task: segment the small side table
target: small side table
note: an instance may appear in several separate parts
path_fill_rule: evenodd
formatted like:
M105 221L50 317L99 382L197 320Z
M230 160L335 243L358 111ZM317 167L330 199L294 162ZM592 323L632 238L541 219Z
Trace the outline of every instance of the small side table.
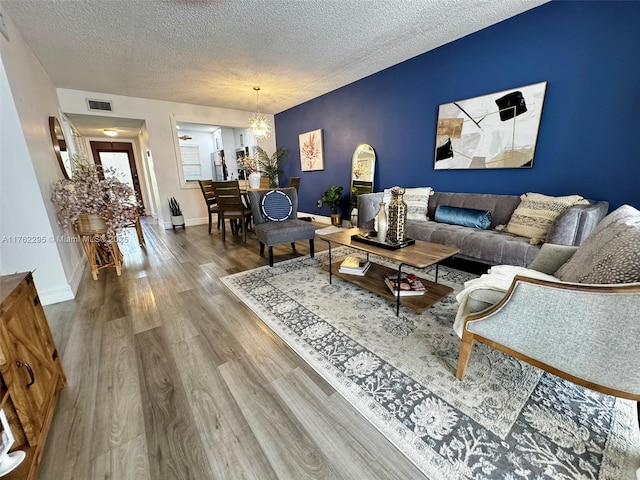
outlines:
M111 267L115 267L117 276L121 276L122 258L122 254L119 249L117 242L114 235L110 238L107 226L102 218L96 214L82 213L79 218L76 227L80 237L81 243L88 260L92 278L97 281L98 271L104 268Z

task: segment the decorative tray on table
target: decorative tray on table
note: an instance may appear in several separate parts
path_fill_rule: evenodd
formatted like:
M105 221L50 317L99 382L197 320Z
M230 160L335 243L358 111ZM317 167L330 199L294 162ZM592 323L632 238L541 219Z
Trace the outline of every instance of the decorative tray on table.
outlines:
M375 246L389 250L396 250L416 243L414 239L408 239L408 238L403 241L396 244L393 244L377 240L377 231L368 232L357 234L351 236L351 240Z

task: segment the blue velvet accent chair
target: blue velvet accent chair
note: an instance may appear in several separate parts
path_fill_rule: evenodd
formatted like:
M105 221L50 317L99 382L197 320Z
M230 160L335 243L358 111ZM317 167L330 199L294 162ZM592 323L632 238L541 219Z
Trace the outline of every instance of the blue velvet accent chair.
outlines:
M314 257L314 246L315 228L312 223L297 219L298 197L295 187L278 189L264 189L248 191L249 200L254 222L254 230L260 243L260 256L264 255L264 247L268 246L269 265L273 267L273 245L285 243L290 243L295 254L296 251L295 241L309 240L310 257Z

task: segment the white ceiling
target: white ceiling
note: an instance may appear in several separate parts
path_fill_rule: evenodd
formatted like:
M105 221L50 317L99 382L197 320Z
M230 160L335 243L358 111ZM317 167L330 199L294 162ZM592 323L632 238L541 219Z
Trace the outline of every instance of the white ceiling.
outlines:
M261 86L259 105L263 113L277 113L544 3L549 0L57 0L1 0L0 4L24 37L57 87L251 111L256 111L255 85Z

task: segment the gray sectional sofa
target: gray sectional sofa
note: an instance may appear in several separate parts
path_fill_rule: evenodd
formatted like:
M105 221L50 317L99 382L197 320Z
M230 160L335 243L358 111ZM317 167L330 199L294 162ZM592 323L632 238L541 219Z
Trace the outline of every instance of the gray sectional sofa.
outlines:
M427 215L430 221L407 221L406 236L415 239L457 247L461 252L455 257L491 265L505 265L528 266L540 251L541 245L532 245L529 238L518 236L502 231L496 230L495 226L508 224L512 214L521 201L519 196L509 195L434 192L429 198ZM588 204L571 206L560 214L551 226L546 239L547 243L579 246L608 212L608 202L590 200ZM486 230L432 221L437 205L443 205L491 211L491 226ZM358 224L360 228L373 229L373 223L383 197L383 192L358 195Z

